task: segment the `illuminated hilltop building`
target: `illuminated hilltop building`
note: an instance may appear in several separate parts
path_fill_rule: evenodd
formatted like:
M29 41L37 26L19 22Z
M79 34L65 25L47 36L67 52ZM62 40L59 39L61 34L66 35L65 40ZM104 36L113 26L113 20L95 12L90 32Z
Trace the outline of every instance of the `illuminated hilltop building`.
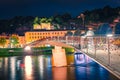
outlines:
M33 25L33 29L35 30L39 30L37 29L42 30L51 30L52 28L52 23L51 25L52 21L52 18L40 18L36 17L34 20Z
M33 27L34 30L50 30L54 28L52 26L51 23L42 23L40 24L35 24Z

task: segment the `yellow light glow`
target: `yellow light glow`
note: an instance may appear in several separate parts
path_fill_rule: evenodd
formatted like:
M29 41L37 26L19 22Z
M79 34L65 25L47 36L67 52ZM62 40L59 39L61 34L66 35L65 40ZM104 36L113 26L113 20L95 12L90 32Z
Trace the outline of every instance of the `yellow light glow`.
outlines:
M26 50L24 51L30 51L31 49L31 47L30 46L26 46L24 49Z
M30 56L26 56L25 59L25 80L32 80L33 76L32 78L32 60Z
M14 80L15 80L15 76L16 72L15 65L16 58L15 57L11 57L13 58L10 58L10 66L11 72L10 76L11 74L11 79Z
M44 61L42 60L44 60L43 56L39 56L38 58L39 64L40 76L42 78L43 78L43 74L44 66L43 67L44 63L43 65Z
M110 34L107 34L107 37L112 37L114 35Z

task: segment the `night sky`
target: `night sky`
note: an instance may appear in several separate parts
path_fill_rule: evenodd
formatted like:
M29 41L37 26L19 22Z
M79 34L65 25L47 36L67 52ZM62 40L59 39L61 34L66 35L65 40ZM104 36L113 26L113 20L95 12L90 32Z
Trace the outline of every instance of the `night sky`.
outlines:
M15 16L35 16L44 17L48 17L58 14L70 13L72 16L76 16L80 14L80 13L84 11L89 10L100 8L102 8L107 5L110 5L112 7L116 7L120 6L120 0L0 0L0 19L4 19L11 18Z

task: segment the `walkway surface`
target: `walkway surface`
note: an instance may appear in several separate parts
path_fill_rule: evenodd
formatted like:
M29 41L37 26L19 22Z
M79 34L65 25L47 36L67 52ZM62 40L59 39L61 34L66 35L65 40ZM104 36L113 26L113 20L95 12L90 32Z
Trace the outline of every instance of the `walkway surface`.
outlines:
M89 50L88 53L87 53L85 49L81 50L86 54L92 58L97 62L102 65L108 70L119 78L120 78L120 50L118 49L114 51L110 51L110 53L109 55L107 50L97 50L95 55L95 52L93 50Z

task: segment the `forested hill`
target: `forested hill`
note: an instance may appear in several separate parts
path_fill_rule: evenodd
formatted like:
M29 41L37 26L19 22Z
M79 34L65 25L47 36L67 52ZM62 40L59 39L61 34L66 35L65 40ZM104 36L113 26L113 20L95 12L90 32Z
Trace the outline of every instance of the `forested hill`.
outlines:
M0 18L0 34L3 33L18 33L23 35L25 31L31 30L32 29L34 20L37 17L29 16L17 16L11 19L5 20L1 20ZM92 23L105 22L112 23L115 18L120 17L120 7L113 8L109 6L104 6L106 7L98 9L90 10L92 11L87 10L84 12L83 12L85 20L86 25L87 24ZM66 29L70 28L71 24L70 25L71 21L75 21L74 22L76 25L72 25L74 28L74 26L77 27L77 25L77 24L81 24L82 26L82 21L81 17L79 20L78 17L80 15L76 15L76 17L72 17L72 15L68 13L64 13L66 14L61 14L53 15L52 18L52 24L59 24L60 26L60 28L66 27L64 28Z

